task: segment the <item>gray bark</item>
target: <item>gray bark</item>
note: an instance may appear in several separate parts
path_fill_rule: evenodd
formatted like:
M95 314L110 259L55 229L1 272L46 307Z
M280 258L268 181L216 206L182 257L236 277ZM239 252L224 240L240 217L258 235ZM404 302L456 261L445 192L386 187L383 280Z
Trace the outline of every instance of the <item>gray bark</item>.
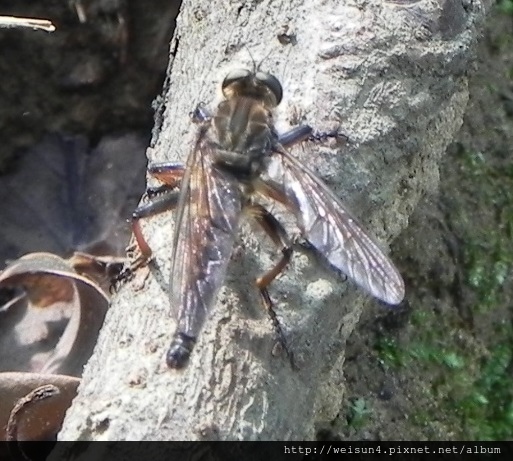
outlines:
M387 2L382 0L277 0L258 2L234 1L184 2L170 49L177 51L168 68L169 81L148 159L153 162L185 159L196 134L188 115L201 100L214 109L219 99L219 84L230 69L241 67L252 68L251 54L263 70L270 70L283 82L285 97L276 115L278 129L303 122L324 130L339 125L349 138L347 146L307 146L296 150L357 215L384 246L407 226L408 218L422 194L437 189L439 160L460 126L468 97L467 84L474 42L487 8L480 0L456 0ZM344 396L344 346L364 307L369 308L369 296L304 253L296 253L288 269L272 286L270 292L301 370L292 371L285 356L272 355L275 338L271 323L262 308L252 281L279 257L265 238L243 225L239 244L225 283L185 371L168 370L163 360L175 327L168 296L173 214L166 213L144 221L144 232L154 252L158 269L152 268L143 284L140 277L124 286L113 300L93 356L85 368L79 393L65 419L60 440L197 440L201 439L278 440L314 438L316 421L330 420L339 412ZM285 25L297 40L296 44L281 44L277 38Z

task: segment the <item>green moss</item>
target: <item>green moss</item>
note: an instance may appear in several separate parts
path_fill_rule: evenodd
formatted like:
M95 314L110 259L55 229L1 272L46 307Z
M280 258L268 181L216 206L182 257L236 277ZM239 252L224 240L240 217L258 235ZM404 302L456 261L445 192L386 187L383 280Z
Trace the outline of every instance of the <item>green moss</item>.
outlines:
M499 11L504 14L509 15L513 15L513 1L511 0L499 0L497 3Z
M377 347L380 354L380 360L386 367L405 367L421 375L430 376L431 381L428 385L429 396L427 400L433 403L432 407L420 407L413 413L413 420L425 433L430 424L441 420L457 434L457 438L476 440L503 440L513 437L513 393L511 373L511 340L492 349L489 356L483 359L476 368L470 365L480 357L474 356L475 349L466 350L450 344L450 339L445 343L441 340L436 344L422 339L410 345L407 349L402 347L394 340L381 338ZM441 328L440 335L445 329Z
M409 354L401 348L395 340L385 336L381 336L375 345L375 349L378 353L378 360L385 368L390 367L401 367L407 365L410 359Z
M356 429L361 429L369 419L372 412L367 403L363 398L357 398L352 401L348 412L347 421L349 427Z
M402 341L383 336L379 338L375 347L381 365L398 370L417 383L412 395L413 412L412 419L423 436L436 438L445 433L456 439L479 440L503 440L513 438L513 326L510 321L511 289L513 285L513 167L506 162L503 166L494 157L461 149L453 160L460 166L458 185L466 203L457 202L451 217L450 227L460 241L460 280L470 297L465 298L468 319L464 320L454 305L437 304L436 308L414 311L410 320L411 330Z
M480 186L478 201L478 206L485 210L489 216L489 225L479 229L474 229L465 237L464 260L466 278L470 286L474 289L478 299L477 307L480 312L487 311L494 308L500 302L504 286L512 276L513 270L513 241L512 237L513 223L513 170L510 164L502 167L489 165L481 153L464 152L462 156L463 164L463 173L474 183L478 181Z
M468 365L454 370L447 380L452 392L448 392L444 402L451 409L455 410L458 419L454 423L460 425L462 436L476 440L501 440L513 437L513 383L512 372L513 328L510 322L502 320L508 317L509 293L513 271L513 241L512 237L513 215L513 170L510 162L500 162L500 152L485 155L461 149L459 159L462 165L462 179L469 189L474 186L474 206L463 212L467 222L480 224L461 228L463 247L463 277L475 295L475 301L470 308L475 325L488 324L487 330L490 337L479 337L468 327L465 332L475 340L474 347L460 347L460 353Z
M481 369L481 374L469 389L466 395L451 402L452 406L458 411L467 431L473 439L486 440L499 440L510 439L513 433L513 398L511 373L508 369L511 362L511 344L497 346L492 352L490 356Z

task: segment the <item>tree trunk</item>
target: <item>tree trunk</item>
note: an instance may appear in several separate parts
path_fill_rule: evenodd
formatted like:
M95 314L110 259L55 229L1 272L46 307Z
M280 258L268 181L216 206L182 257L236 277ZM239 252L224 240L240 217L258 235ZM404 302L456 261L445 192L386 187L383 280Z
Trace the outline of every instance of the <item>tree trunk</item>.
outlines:
M157 115L153 142L147 153L151 162L185 160L197 133L188 115L201 100L213 109L219 101L220 83L231 68L253 68L253 58L261 69L274 73L284 85L284 100L276 114L279 132L296 123L307 123L321 130L340 126L349 139L345 146L303 146L293 151L318 173L384 246L400 233L422 194L437 189L438 162L461 124L467 100L467 80L474 43L487 7L482 0L399 1L357 0L184 1L173 40L167 82ZM273 354L275 333L252 282L279 257L266 238L243 225L224 286L208 318L187 367L182 371L168 369L163 359L175 327L168 294L173 215L170 211L143 221L143 230L157 260L142 284L143 269L132 282L125 284L114 298L93 356L85 368L80 391L65 419L60 440L199 440L204 439L281 440L314 439L316 422L331 420L339 412L344 395L343 367L345 343L357 323L364 305L369 309L369 296L306 253L296 252L284 274L271 285L270 292L300 370L292 370L285 356Z

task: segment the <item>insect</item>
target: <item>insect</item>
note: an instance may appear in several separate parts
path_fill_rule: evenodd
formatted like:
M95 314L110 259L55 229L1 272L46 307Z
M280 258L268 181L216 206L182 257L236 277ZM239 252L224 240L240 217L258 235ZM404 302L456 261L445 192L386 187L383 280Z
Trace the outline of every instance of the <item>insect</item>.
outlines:
M162 163L150 165L147 171L162 182L163 186L149 190L150 201L135 210L133 224L134 234L142 254L147 258L152 252L143 237L139 222L141 218L173 208L177 210L172 250L171 302L176 311L177 327L165 360L171 368L181 368L186 365L206 317L224 280L241 216L246 213L261 226L282 253L274 266L255 281L282 343L291 358L267 288L286 266L291 258L293 243L282 225L261 203L261 196L280 203L294 216L302 237L334 267L344 273L366 291L389 304L399 304L404 296L404 282L395 266L342 203L314 173L287 152L286 148L303 141L321 141L335 133L315 133L310 126L302 125L280 135L273 125L272 110L281 102L283 91L279 80L269 73L241 69L228 74L221 85L224 98L212 115L200 104L193 114L193 119L199 126L199 135L185 165L178 163Z

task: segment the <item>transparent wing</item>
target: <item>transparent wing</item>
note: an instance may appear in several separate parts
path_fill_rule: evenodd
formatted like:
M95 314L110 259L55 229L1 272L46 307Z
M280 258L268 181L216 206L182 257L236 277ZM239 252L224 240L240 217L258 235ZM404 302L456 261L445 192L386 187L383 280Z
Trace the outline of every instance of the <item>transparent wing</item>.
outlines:
M187 162L186 171L182 182L176 220L172 257L171 284L171 301L177 312L177 331L192 337L196 337L223 281L231 254L242 206L241 193L237 183L230 176L214 167L212 159L213 150L203 132Z
M397 269L375 242L364 230L356 219L317 176L285 151L281 150L272 157L266 174L262 177L264 193L283 203L295 216L303 236L335 267L344 273L372 295L390 304L399 304L404 297L404 282Z

